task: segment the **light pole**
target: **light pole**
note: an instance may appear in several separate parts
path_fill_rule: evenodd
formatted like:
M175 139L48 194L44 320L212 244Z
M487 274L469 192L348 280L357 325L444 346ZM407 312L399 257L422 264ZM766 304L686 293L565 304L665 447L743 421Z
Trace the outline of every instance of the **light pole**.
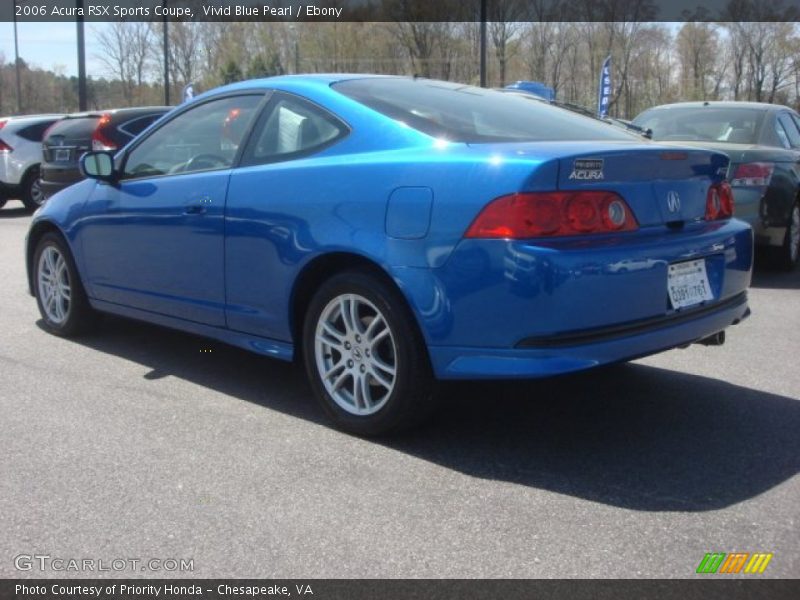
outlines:
M14 0L13 4L14 18L14 39L15 61L16 89L16 103L17 113L21 113L21 88L20 65L18 46L18 41L17 20L16 16L17 8L17 0Z
M485 88L487 85L487 23L487 0L481 0L480 15L480 47L479 51L480 57L480 86Z
M164 102L168 107L170 104L170 88L169 65L169 53L168 30L168 20L166 8L167 8L167 0L163 0L164 15L163 20L163 53L164 75Z
M77 27L78 73L78 97L79 111L87 111L87 90L86 75L85 52L84 19L82 15L83 11L83 0L76 0L76 5L78 15L76 18Z

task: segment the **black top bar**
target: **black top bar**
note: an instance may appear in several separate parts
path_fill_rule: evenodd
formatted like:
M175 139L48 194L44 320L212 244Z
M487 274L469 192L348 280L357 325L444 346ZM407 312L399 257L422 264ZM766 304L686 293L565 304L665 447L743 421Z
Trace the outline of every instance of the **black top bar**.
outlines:
M385 22L480 22L482 0L286 0L149 0L84 0L83 16L88 22L131 21L161 21L165 18L174 21L286 21L297 22L320 21ZM743 21L797 21L800 14L800 0L535 0L486 0L487 21L564 22L612 21L618 22ZM12 22L16 11L17 20L32 22L58 21L75 22L78 16L75 0L18 0L16 4L9 2L0 2L0 21Z

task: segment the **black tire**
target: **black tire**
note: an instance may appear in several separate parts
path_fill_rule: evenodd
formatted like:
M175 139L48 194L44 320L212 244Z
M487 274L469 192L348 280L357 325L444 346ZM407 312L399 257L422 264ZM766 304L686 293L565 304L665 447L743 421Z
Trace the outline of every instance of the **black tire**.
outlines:
M772 262L775 267L785 271L792 271L797 265L800 258L800 200L793 205L790 215L783 244L780 248L773 248Z
M68 247L60 235L53 232L48 232L39 240L34 255L33 268L33 283L35 295L44 326L48 331L56 335L67 337L75 336L90 330L96 321L96 314L90 306L72 257ZM45 309L47 291L42 288L43 284L40 277L40 272L47 268L42 261L42 255L51 248L63 258L65 265L65 271L59 279L63 284L65 280L70 289L69 298L62 321L51 317L52 309Z
M7 201L7 199L5 198L0 198L0 209L2 209L5 205Z
M32 212L39 208L44 202L45 198L41 189L40 182L40 171L38 166L30 169L26 174L21 184L21 200L27 209Z
M324 412L338 428L357 435L374 436L397 432L420 422L429 415L434 403L434 382L427 352L421 333L405 300L393 287L380 278L361 271L347 271L333 276L322 285L311 301L304 319L302 352L307 373L314 393ZM342 352L334 349L328 354L316 347L317 330L324 313L328 314L344 296L362 300L359 327L368 328L369 323L382 317L390 333L379 342L370 346L366 330L361 340L356 343L357 335L353 338L353 345L344 350L346 342L340 340ZM318 349L321 363L328 359L342 365L340 373L350 372L348 385L353 387L353 406L346 409L331 395L323 382L322 366L318 366ZM388 363L394 360L393 386L389 389L372 376L376 361ZM367 373L361 376L365 392L360 393L365 410L376 410L369 414L354 414L352 410L358 410L359 401L355 396L359 368ZM365 395L376 402L372 408L367 408L369 401L364 399ZM389 358L377 356L385 351ZM372 308L380 312L372 316ZM382 325L376 331L383 331Z

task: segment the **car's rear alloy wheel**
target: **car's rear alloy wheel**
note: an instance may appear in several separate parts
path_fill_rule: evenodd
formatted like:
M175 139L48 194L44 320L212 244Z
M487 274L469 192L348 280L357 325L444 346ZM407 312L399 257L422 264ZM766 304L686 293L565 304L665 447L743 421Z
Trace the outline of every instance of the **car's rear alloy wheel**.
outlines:
M22 183L22 202L30 211L34 211L42 205L46 199L41 184L40 173L38 168L32 168L25 177Z
M46 328L53 333L66 336L74 335L83 331L92 324L94 315L83 289L69 251L60 236L54 233L47 233L42 238L37 247L34 260L34 284L37 303Z
M430 369L425 349L413 318L403 300L393 288L376 278L360 272L349 272L338 275L326 282L311 302L304 328L304 352L307 369L317 396L326 412L341 428L362 435L377 435L405 427L426 414L432 402Z
M394 388L397 363L395 340L386 319L376 307L364 297L354 294L342 294L332 299L324 309L318 321L315 338L315 351L316 365L326 391L341 408L354 415L369 415L378 412L385 404Z

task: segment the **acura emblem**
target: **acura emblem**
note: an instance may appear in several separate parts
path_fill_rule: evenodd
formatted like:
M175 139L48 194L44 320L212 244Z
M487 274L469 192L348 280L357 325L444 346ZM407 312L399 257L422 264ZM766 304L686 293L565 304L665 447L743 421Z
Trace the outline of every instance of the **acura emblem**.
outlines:
M675 191L669 191L667 195L667 207L671 213L675 213L679 211L681 207L681 203L679 194Z

